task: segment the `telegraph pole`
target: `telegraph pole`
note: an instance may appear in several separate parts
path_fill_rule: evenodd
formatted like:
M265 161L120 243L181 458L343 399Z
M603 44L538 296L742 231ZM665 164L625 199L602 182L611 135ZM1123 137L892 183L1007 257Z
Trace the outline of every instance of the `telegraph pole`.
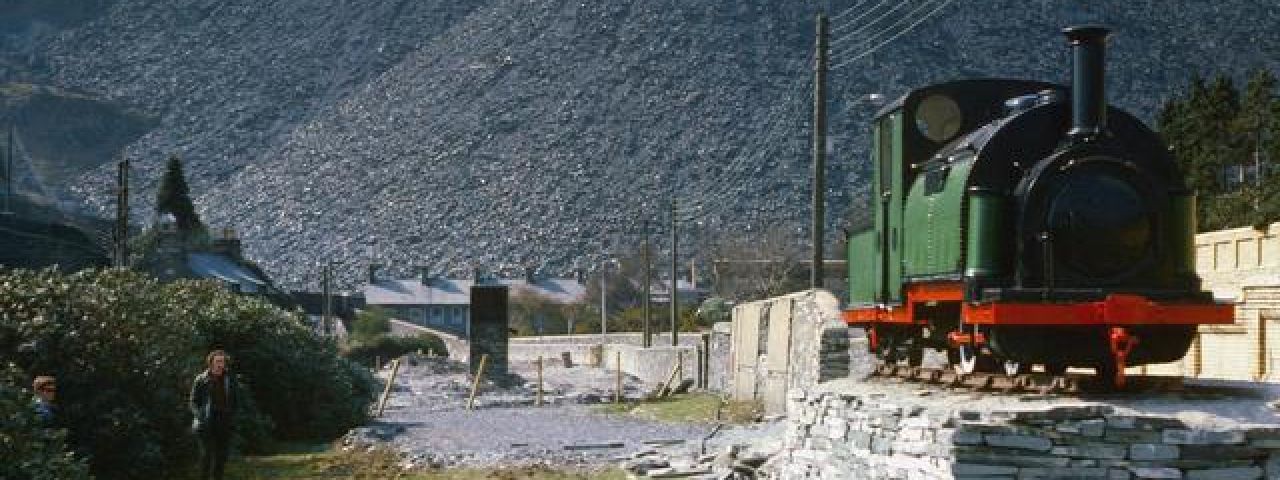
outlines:
M642 310L643 324L643 347L647 348L652 346L651 339L652 333L650 323L651 281L652 277L651 272L649 225L649 224L647 219L643 221L643 231L644 239L642 247L642 257L644 265L644 274L643 305Z
M827 44L828 20L825 14L819 13L816 22L816 45L814 73L814 110L812 204L812 244L813 252L810 285L813 289L822 288L824 271L823 258L825 211L825 167L826 145L826 109L825 100L826 90Z
M332 262L326 262L322 270L322 289L323 293L322 322L322 331L325 336L330 336L332 331L331 324L331 316L332 312L331 301L331 270Z
M120 267L127 267L129 262L128 238L129 198L129 173L130 163L122 154L118 163L117 192L116 237L116 264Z
M13 214L11 207L11 199L13 188L13 163L15 135L15 126L11 124L8 132L7 153L5 163L5 168L6 188L4 200L4 210L0 214L7 215Z
M600 272L601 306L601 333L602 337L607 335L607 288L606 283L607 267L607 263L602 263Z
M671 269L669 293L671 324L672 346L678 346L678 274L677 276L678 262L677 219L677 201L673 199L671 205Z

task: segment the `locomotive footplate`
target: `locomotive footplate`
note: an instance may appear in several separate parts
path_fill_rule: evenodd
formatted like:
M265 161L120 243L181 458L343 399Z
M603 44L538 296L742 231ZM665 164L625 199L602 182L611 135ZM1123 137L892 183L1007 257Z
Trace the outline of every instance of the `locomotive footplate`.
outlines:
M1163 302L1152 301L1143 296L1127 294L1110 294L1103 301L1068 303L1025 302L994 302L978 304L965 304L963 308L963 323L973 325L1050 325L1073 326L1164 325L1230 324L1234 322L1234 310L1232 305L1211 303Z

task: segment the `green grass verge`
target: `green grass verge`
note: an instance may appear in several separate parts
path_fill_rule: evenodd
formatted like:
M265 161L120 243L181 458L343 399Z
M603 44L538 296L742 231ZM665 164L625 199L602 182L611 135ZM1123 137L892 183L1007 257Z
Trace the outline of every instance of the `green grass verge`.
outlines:
M759 414L758 404L750 402L723 401L719 396L703 393L680 394L661 399L619 404L610 404L599 407L602 413L625 414L656 421L672 423L748 423L754 421Z
M557 470L546 467L521 467L490 469L451 469L404 471L399 467L400 456L390 449L344 452L322 444L293 444L281 447L281 451L274 454L233 458L227 465L226 478L246 480L271 479L349 479L450 480L574 480L583 479L621 480L627 477L621 470L609 469L589 471Z

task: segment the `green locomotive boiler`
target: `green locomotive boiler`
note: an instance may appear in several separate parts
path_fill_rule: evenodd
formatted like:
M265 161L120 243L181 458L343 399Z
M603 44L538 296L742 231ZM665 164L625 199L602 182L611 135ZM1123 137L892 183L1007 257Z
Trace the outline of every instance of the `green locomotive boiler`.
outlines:
M848 248L850 306L843 314L848 324L866 328L870 347L883 361L920 364L924 348L945 350L951 363L962 373L1003 370L1010 375L1026 372L1035 364L1056 375L1071 367L1088 367L1123 388L1124 367L1179 360L1189 348L1198 325L1232 323L1233 307L1215 303L1194 272L1194 197L1163 141L1135 116L1105 103L1103 65L1108 30L1094 25L1064 29L1074 56L1071 87L1028 80L986 79L962 80L915 89L885 108L875 118L872 143L874 227L850 235Z

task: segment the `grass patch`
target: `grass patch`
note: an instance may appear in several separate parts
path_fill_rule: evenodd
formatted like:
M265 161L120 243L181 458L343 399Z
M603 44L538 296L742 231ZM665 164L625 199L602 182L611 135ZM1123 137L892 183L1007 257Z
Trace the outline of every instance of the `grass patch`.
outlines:
M399 467L400 455L392 449L346 452L321 444L289 444L281 447L279 452L267 455L232 458L227 465L226 478L244 480L308 479L321 480L337 479L462 480L582 480L590 479L621 480L626 478L625 473L618 469L588 470L558 470L543 466L484 469L448 469L404 471ZM194 471L188 478L199 478Z
M749 423L756 420L761 411L758 402L725 401L719 396L705 393L678 394L670 397L639 402L605 405L599 408L602 413L626 414L657 421L673 423L711 423L715 422L734 423Z

